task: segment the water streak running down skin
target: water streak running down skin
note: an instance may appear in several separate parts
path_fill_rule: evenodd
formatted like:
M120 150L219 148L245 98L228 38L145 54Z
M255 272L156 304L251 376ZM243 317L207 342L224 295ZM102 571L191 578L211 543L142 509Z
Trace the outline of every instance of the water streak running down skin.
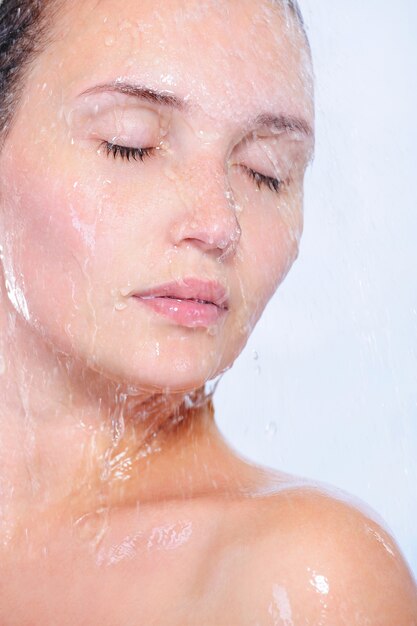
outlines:
M291 607L286 588L274 583L273 588L273 600L268 608L268 612L271 616L273 620L273 626L295 626L292 617Z

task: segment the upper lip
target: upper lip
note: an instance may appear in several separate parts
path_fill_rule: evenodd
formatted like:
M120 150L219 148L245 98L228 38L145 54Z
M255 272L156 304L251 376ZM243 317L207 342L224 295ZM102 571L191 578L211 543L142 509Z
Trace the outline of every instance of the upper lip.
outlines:
M162 284L139 293L135 293L134 296L139 297L171 297L177 299L189 299L202 301L212 303L223 309L228 309L228 304L227 291L219 282L213 281L205 281L194 278L187 278L177 282L173 282Z

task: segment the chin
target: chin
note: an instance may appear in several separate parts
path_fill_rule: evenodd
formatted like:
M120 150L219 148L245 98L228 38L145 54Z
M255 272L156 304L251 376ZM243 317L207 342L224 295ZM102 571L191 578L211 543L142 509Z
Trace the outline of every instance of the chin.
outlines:
M224 355L212 350L208 353L200 348L192 350L189 345L187 350L180 346L175 350L163 350L162 343L154 342L147 346L143 345L133 351L131 346L123 350L119 347L113 349L107 344L103 351L97 346L94 356L85 354L83 359L91 369L117 384L141 391L155 392L184 393L190 392L201 387L208 381L216 377L223 370L229 366L224 361Z

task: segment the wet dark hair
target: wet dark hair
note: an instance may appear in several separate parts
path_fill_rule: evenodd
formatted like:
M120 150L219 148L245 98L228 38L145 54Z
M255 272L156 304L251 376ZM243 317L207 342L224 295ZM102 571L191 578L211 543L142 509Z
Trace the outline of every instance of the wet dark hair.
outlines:
M288 7L295 15L303 31L305 32L305 25L302 13L298 4L297 0L280 0L283 5L287 5Z
M14 117L24 89L25 79L33 61L51 42L51 30L50 26L56 14L66 0L0 0L0 152L4 144L12 125ZM278 0L282 6L289 9L296 17L308 41L301 12L296 0Z
M303 16L297 0L277 0L280 5L285 9L287 9L295 16L299 26L301 30L304 35L307 47L311 57L311 48L310 43L305 24Z
M24 88L25 79L33 61L49 44L51 39L50 24L62 4L62 0L0 0L0 151L4 144L11 127L14 116Z

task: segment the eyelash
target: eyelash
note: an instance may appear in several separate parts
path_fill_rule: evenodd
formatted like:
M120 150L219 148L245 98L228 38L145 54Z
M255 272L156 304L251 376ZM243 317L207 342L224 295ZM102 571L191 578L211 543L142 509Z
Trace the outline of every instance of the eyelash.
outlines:
M266 176L262 174L251 169L245 167L245 170L250 177L254 180L260 190L261 184L266 185L272 192L279 193L283 184L283 182L279 179L274 178Z
M105 141L100 146L104 146L107 152L107 157L112 152L115 159L119 154L122 159L126 158L129 162L131 156L135 161L138 157L142 162L146 156L152 156L156 148L133 148L121 146Z
M145 157L153 156L155 152L158 148L132 148L125 146L121 146L105 141L100 145L105 147L108 156L112 153L115 159L119 156L123 159L121 160L127 159L129 161L131 157L135 160L139 159L142 163ZM255 182L259 190L262 185L264 185L272 191L276 193L279 193L284 182L278 179L266 176L243 165L245 171Z

